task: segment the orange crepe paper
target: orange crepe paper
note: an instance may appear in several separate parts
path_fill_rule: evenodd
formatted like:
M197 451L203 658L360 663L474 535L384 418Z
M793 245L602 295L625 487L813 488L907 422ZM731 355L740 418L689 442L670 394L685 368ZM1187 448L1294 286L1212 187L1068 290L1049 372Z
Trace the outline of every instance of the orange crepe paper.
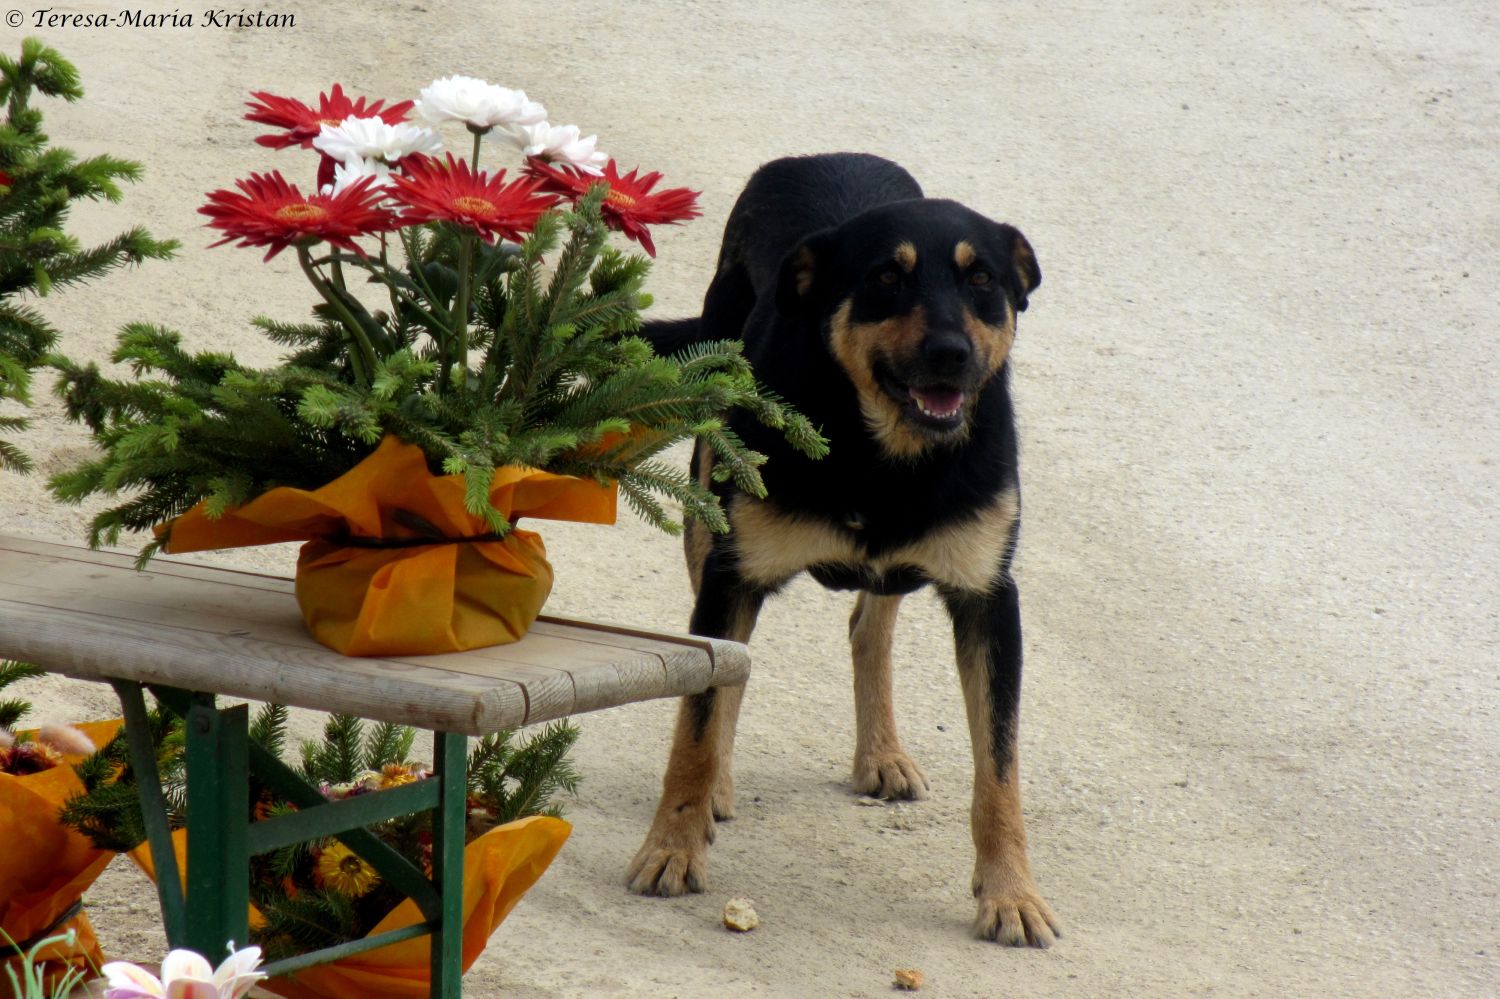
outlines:
M21 944L41 935L54 936L76 930L75 944L70 948L60 943L40 950L37 963L48 963L44 977L48 986L71 967L98 969L105 960L87 915L81 911L72 918L58 922L100 875L115 854L95 848L87 838L60 823L57 817L60 806L85 790L71 767L84 757L68 754L63 765L23 776L0 774L0 844L7 845L0 852L0 928L11 940ZM117 720L74 725L98 747L108 743L122 723ZM0 968L11 967L19 972L20 956L0 960ZM0 981L8 980L0 970Z
M573 828L564 820L537 815L499 826L469 842L464 851L463 898L463 971L467 971L482 952L490 936L555 858ZM261 983L261 987L292 999L341 999L351 996L369 996L384 999L425 999L429 994L430 937L423 936L303 970L286 977ZM390 912L368 935L399 929L425 921L416 903L407 899ZM186 830L177 830L172 837L180 872L186 873ZM130 856L155 880L147 844L141 844ZM250 925L255 928L265 922L258 911L250 906Z
M304 540L296 576L296 594L310 633L322 644L350 656L415 655L459 651L516 641L528 630L551 590L552 574L540 536L517 528L500 540L442 541L454 538L486 538L491 528L465 509L463 477L430 475L422 450L388 435L375 452L343 476L314 491L278 487L214 520L201 504L171 522L167 550L174 553ZM495 471L489 500L513 523L524 517L613 524L617 489L582 479L508 465ZM405 547L372 547L359 540L401 540ZM420 543L430 535L425 524L437 532L433 544Z

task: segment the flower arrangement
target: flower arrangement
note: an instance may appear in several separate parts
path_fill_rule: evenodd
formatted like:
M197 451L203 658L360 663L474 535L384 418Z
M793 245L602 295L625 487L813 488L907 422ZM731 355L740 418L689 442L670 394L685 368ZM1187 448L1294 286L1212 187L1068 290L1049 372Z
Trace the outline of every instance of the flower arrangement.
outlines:
M0 54L0 100L6 107L0 126L0 401L29 405L31 373L46 361L59 333L38 311L17 301L25 294L44 296L57 289L86 281L119 266L172 255L175 242L154 240L144 229L134 228L101 245L85 249L65 229L71 205L78 200L121 200L120 181L139 180L141 165L105 155L80 160L66 149L50 146L41 114L31 103L36 94L74 102L84 96L75 67L37 39L25 39L18 59ZM0 439L0 470L29 472L32 460L15 443ZM0 433L26 429L24 416L0 414Z
M611 484L653 525L675 530L662 498L720 531L727 527L712 492L656 458L673 443L700 436L716 451L720 471L757 493L762 459L723 426L722 412L746 406L808 453L821 454L827 445L808 422L757 387L735 342L703 345L675 357L659 357L637 336L648 259L607 245L609 231L619 231L654 256L650 227L696 217L696 193L684 188L657 190L658 173L624 172L574 126L554 126L524 93L463 76L435 80L415 101L366 103L335 85L313 105L258 91L246 117L277 130L256 140L266 147L317 151L316 187L307 192L275 170L210 193L202 211L223 242L264 250L267 261L289 250L318 298L312 323L288 324L259 317L257 327L293 351L274 369L249 369L222 352L187 353L178 333L140 324L122 330L115 358L147 378L119 381L59 358L68 414L91 427L104 456L52 479L54 495L73 503L95 493L132 495L92 520L90 544L115 543L123 531L169 526L143 550L143 559L171 544L173 520L200 502L211 520L279 486L315 489L349 471L389 435L418 448L431 470L462 477L464 506L487 532L507 533L512 519L488 500L496 468L520 466ZM515 148L523 159L517 176L480 167L485 145ZM472 141L468 155L439 154L441 123L461 123Z
M31 708L22 698L0 700L0 843L25 844L25 849L0 850L0 963L13 979L18 972L28 987L71 981L80 969L98 966L103 954L80 900L111 859L111 854L98 848L59 820L59 810L69 797L83 790L71 767L115 735L119 722L88 723L82 727L49 724L32 731L16 731L17 723ZM16 682L41 675L36 666L0 660L0 691Z
M467 760L468 812L466 831L465 966L477 957L484 941L555 856L570 830L556 796L575 793L580 779L568 755L579 734L575 726L565 721L544 727L525 740L506 730L474 742ZM251 859L251 940L273 961L423 920L416 907L381 878L371 865L334 837L290 846ZM340 800L431 778L432 768L411 759L415 730L390 723L367 723L353 716L331 715L319 740L302 743L300 773L330 800ZM85 792L67 802L62 820L104 849L129 853L145 866L144 823L123 734L77 767ZM158 708L149 714L172 825L180 830L185 824L181 722ZM419 812L378 823L370 829L419 868L432 873L431 813ZM327 983L360 968L367 974L383 960L425 969L425 956L382 958L391 947L299 974L295 983L270 987L304 994L339 993ZM286 747L287 709L265 704L252 719L250 737L280 755ZM252 777L250 792L251 819L259 820L296 810ZM179 863L186 843L179 842Z

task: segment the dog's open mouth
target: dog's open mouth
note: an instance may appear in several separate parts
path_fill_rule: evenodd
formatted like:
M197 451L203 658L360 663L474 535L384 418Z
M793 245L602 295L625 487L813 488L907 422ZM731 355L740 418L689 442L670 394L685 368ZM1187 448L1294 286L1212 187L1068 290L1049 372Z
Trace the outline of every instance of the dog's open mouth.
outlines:
M944 386L934 386L920 389L908 386L909 397L923 416L933 420L947 422L956 422L961 419L963 406L966 397L963 392L955 388Z
M881 386L902 408L903 416L918 426L941 433L956 430L964 423L968 394L958 386L940 383L921 386L911 385L899 381L888 372L882 371L877 374Z

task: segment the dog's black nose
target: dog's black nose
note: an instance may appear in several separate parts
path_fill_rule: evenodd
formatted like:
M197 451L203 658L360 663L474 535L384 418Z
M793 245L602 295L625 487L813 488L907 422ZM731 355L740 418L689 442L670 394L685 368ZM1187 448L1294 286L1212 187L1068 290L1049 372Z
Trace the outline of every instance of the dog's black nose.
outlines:
M928 335L922 343L921 350L922 359L932 372L938 374L952 374L961 370L968 361L972 353L972 347L967 337L960 333L952 332L941 332Z

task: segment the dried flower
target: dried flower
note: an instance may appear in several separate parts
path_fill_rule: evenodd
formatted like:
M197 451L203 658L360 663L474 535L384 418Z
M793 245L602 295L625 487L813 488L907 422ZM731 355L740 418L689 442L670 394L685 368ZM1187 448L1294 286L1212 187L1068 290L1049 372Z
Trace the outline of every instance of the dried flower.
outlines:
M361 897L373 889L380 879L373 867L341 842L333 841L321 851L316 864L316 874L323 886L329 889L354 898Z
M34 741L18 741L8 749L0 751L0 771L16 776L25 776L51 769L66 762L62 754L47 744Z
M389 764L383 767L379 775L379 788L384 789L417 782L423 778L423 773L416 764Z
M90 738L77 728L67 725L44 725L38 731L37 740L64 755L79 756L87 756L93 754L96 748Z

